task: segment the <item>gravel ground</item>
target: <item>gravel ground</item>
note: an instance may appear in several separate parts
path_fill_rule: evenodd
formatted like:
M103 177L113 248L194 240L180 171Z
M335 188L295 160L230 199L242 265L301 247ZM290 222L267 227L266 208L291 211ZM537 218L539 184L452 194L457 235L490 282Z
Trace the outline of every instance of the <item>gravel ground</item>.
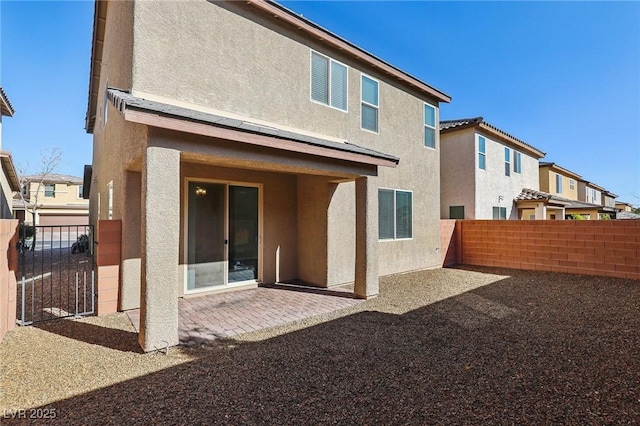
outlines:
M62 246L61 242L53 241L54 248L39 249L34 251L27 251L19 257L18 293L16 298L18 319L28 322L46 320L69 316L79 313L92 311L92 267L93 259L85 253L72 255L70 246ZM23 319L22 306L22 276L25 280L25 310Z
M640 418L640 282L631 280L487 268L434 270L383 278L380 297L343 311L194 348L172 348L167 356L157 353L139 354L135 333L124 315L59 321L9 332L0 346L0 411L7 423L26 421L8 419L12 414L39 417L41 423L53 422L42 417L55 417L59 424L421 424L639 424Z

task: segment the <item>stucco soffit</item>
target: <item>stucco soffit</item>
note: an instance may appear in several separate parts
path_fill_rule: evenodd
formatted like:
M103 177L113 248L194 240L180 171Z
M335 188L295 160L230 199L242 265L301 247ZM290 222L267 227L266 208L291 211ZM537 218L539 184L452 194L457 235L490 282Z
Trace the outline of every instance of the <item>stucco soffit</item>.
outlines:
M11 190L18 192L21 190L18 175L13 163L10 153L4 151L0 153L0 160L2 164L2 169L10 185Z

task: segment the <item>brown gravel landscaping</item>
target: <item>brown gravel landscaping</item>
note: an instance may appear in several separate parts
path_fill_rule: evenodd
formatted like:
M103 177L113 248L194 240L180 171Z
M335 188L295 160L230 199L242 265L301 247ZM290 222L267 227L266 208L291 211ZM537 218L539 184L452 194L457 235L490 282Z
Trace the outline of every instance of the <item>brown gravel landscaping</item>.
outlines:
M172 348L168 354L140 353L131 324L125 314L51 322L35 327L20 327L8 333L0 345L0 413L7 424L28 422L8 419L11 415L56 416L56 420L40 419L35 422L67 424L418 424L640 424L640 281L490 268L428 270L381 279L381 296L345 310L197 347Z

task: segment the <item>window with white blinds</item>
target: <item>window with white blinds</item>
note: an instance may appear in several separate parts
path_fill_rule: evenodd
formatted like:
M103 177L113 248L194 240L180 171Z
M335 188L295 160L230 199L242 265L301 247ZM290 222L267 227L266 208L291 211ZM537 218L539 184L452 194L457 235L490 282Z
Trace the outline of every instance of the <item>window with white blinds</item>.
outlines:
M392 189L379 189L379 215L378 219L379 223L379 240L398 239L408 239L412 238L412 192Z
M347 80L348 68L344 65L316 52L311 52L311 99L317 102L328 105L342 110L347 111Z

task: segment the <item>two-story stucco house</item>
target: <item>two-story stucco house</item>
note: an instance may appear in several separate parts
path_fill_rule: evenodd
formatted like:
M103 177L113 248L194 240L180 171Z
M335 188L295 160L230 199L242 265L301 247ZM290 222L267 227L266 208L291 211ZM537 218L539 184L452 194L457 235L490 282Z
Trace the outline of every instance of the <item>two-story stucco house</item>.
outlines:
M43 179L41 175L26 175L22 177L23 186L21 189L23 197L13 200L14 214L17 219L32 224L42 226L52 226L63 225L78 226L87 225L89 220L89 201L83 198L83 181L80 177L58 174L48 174Z
M461 219L529 219L529 210L535 215L534 208L516 206L515 200L523 189L537 190L539 186L538 161L545 153L488 123L480 116L472 119L444 120L440 121L441 137L441 167L440 171L441 189L440 213L442 218Z
M178 298L290 280L326 287L353 282L356 296L364 298L378 294L378 276L439 266L439 180L440 172L439 103L451 100L445 94L272 1L181 1L96 2L87 129L95 136L90 193L92 222L109 217L123 221L119 310L141 307L140 344L146 350L178 342Z
M19 180L10 152L2 149L2 116L12 117L15 111L4 90L0 87L0 177L0 219L5 219L13 217L12 201L14 192L20 191Z
M616 196L600 186L586 180L580 175L553 162L541 162L539 167L540 173L540 190L548 193L556 198L565 200L567 204L564 209L563 218L570 219L578 216L583 219L600 219L606 217L613 218L616 212L614 201ZM552 217L559 220L559 217Z

